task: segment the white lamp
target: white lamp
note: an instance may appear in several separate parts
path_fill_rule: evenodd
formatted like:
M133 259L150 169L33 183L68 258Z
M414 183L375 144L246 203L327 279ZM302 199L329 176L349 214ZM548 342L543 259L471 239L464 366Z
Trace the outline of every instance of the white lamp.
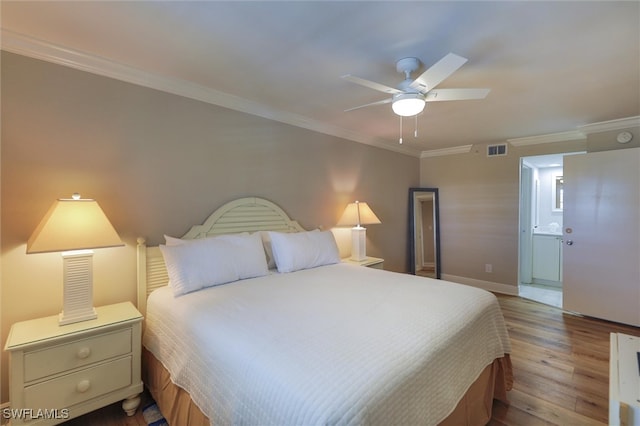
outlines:
M425 97L420 93L401 93L393 96L392 105L392 109L397 115L404 116L415 116L424 110L425 104Z
M356 202L348 204L343 214L337 224L339 226L355 225L352 229L352 236L351 259L357 261L361 261L366 259L366 228L362 227L363 224L380 224L381 222L365 202L354 201Z
M27 242L27 254L62 251L64 269L63 276L63 309L59 317L59 324L64 325L97 318L97 314L93 306L93 291L92 261L93 251L88 249L120 246L124 245L113 227L96 201L91 199L81 199L79 194L74 194L72 199L59 199L52 205Z

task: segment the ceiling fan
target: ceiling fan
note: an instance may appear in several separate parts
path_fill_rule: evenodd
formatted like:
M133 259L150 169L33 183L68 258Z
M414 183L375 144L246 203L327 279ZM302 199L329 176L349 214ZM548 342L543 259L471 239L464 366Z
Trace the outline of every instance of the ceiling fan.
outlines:
M405 79L395 88L350 75L345 75L341 77L351 82L386 93L393 94L391 98L351 108L344 111L350 111L365 107L391 103L393 111L400 116L413 116L419 114L425 108L425 102L484 99L491 89L436 89L435 87L466 63L467 59L453 53L449 53L415 79L411 80L411 73L419 69L421 63L419 59L412 57L400 59L396 64L397 71L405 74Z

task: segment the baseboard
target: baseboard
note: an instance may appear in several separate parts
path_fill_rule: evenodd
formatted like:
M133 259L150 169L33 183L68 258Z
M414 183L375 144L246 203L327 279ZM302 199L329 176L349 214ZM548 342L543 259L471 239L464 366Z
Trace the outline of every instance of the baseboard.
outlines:
M504 294L516 296L518 295L518 287L516 286L493 282L481 280L465 277L457 276L446 274L442 274L440 279L453 282L467 285L483 289L489 291Z

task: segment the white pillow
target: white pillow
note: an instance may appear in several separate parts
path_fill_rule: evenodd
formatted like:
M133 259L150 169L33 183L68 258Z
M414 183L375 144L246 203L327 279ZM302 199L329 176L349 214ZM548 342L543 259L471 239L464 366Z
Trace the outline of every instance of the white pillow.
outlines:
M274 260L272 252L270 239L267 231L260 231L255 233L260 235L264 251L263 255L266 256L268 270L277 268ZM164 236L167 247L168 246L184 244L195 240L191 239L184 239L172 237L165 234ZM245 232L237 234L225 234L205 238L220 238L233 241L237 236L249 236L249 232Z
M196 291L203 288L222 284L243 279L266 275L268 270L261 239L258 234L229 235L190 240L185 240L175 245L159 245L164 258L174 296Z
M205 238L191 241L187 244L171 245L159 245L164 258L173 294L177 296L202 289L202 288L226 283L238 280L238 274L230 252L230 244L223 240L217 240L213 238Z
M291 272L340 262L339 251L333 234L329 231L308 231L310 232L287 233L273 232L269 232L273 254L279 272Z
M241 233L243 234L226 235L213 238L221 238L229 242L234 248L234 252L236 256L235 262L238 266L239 279L243 279L261 276L268 274L268 266L261 236L259 233L247 234L249 233Z
M164 236L165 240L165 244L168 246L178 245L183 244L190 240L185 240L178 238L172 237L165 234Z

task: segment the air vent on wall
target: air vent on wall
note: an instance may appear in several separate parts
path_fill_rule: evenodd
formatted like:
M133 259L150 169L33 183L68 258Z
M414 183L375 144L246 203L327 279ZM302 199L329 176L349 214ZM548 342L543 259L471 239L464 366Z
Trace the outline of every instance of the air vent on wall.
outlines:
M487 146L487 155L488 157L495 156L506 156L507 154L507 143L503 144L491 145Z

